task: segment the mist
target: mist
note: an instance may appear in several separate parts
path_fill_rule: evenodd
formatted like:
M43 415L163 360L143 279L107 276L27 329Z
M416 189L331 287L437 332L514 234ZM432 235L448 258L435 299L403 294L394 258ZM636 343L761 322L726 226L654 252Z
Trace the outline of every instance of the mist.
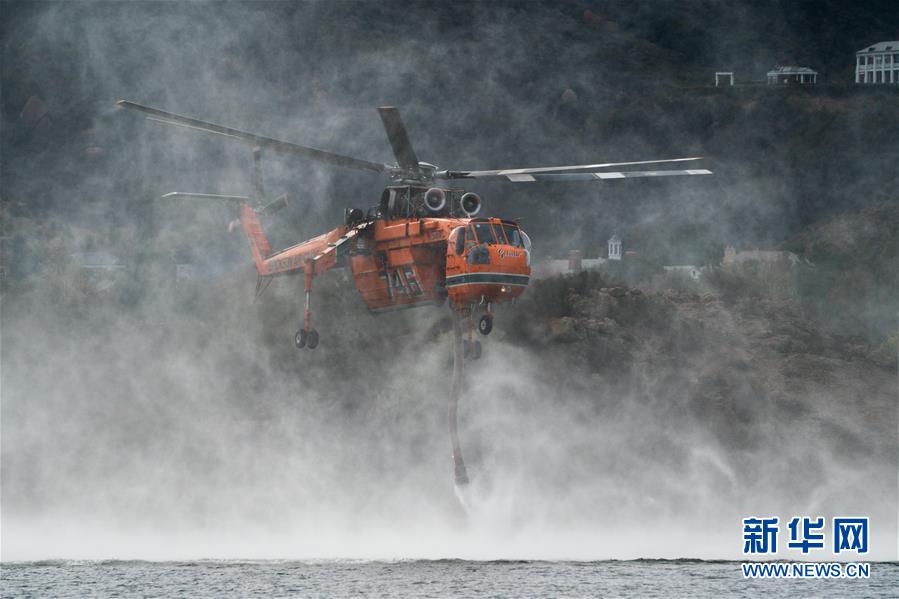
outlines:
M518 219L535 241L534 261L563 256L573 248L598 256L608 235L626 230L629 242L677 263L710 261L724 245L818 248L809 231L833 225L849 210L874 231L881 222L864 211L871 206L896 206L894 153L861 154L861 147L887 148L896 137L895 97L843 97L810 116L817 135L853 140L852 145L782 160L766 159L772 139L805 134L777 122L759 133L757 123L793 110L790 99L683 98L718 53L741 56L731 42L695 49L700 59L631 23L617 3L411 3L51 3L3 4L2 195L6 281L0 306L0 391L2 411L2 559L376 558L579 559L659 557L738 558L742 547L740 519L750 515L870 515L873 559L898 556L896 369L871 364L866 353L896 331L896 275L883 275L896 251L894 238L861 288L872 309L816 322L829 350L824 357L757 355L749 324L764 328L743 303L714 302L707 324L665 296L645 299L658 320L619 318L631 336L593 345L592 331L567 342L550 332L560 319L602 320L592 288L565 313L539 299L569 284L556 280L535 285L520 304L500 313L481 360L468 363L459 427L472 485L455 490L446 415L451 371L449 309L430 308L379 316L368 314L345 271L318 277L312 305L323 343L314 351L297 352L291 341L302 315L301 279L278 279L257 299L246 241L226 230L233 215L225 207L160 201L170 191L242 194L249 192L251 155L238 143L158 125L113 107L118 98L369 160L393 162L375 106L398 105L420 159L453 169L516 167L705 155L715 177L607 186L479 184L488 213ZM275 247L283 247L339 225L345 208L375 205L385 182L376 176L265 154L266 195L290 194L290 207L264 223ZM67 258L71 251L112 251L129 265L128 273L103 292L84 282ZM767 68L767 58L796 50L765 38L743 68ZM45 125L26 121L21 110L35 96L48 107ZM885 117L876 132L856 117L863 107ZM646 56L631 63L612 60L638 41ZM188 280L173 285L173 264L191 263ZM747 22L766 22L765 8L745 9ZM640 96L650 78L656 91Z

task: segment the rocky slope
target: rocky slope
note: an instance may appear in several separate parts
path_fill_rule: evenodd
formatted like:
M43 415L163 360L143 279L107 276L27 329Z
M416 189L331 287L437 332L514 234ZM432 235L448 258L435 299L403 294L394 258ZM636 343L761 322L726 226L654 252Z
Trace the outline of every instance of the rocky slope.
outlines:
M651 294L608 284L597 275L584 273L537 283L529 296L514 309L514 322L525 324L509 333L509 338L540 352L547 371L561 388L605 385L657 404L663 412L677 418L687 416L704 421L722 442L733 449L753 448L764 438L766 427L806 426L811 422L840 449L850 452L868 451L885 457L895 453L897 421L895 356L884 355L857 339L826 335L801 315L793 302L752 299L727 303L716 295L669 291Z

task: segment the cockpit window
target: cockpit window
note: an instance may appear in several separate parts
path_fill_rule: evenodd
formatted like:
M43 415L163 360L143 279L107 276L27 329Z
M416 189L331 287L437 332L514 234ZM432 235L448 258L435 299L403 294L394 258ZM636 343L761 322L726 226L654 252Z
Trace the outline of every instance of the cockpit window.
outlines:
M523 244L521 236L517 227L511 225L503 224L502 227L505 233L509 245L516 247L523 247Z
M493 244L497 244L497 239L490 223L476 223L474 226L478 241L482 243Z
M477 240L474 234L474 230L472 225L468 225L464 232L462 236L464 239L464 246L466 251L473 246L477 245Z
M454 229L451 233L448 239L448 243L455 254L460 255L463 253L465 245L465 228L460 226Z

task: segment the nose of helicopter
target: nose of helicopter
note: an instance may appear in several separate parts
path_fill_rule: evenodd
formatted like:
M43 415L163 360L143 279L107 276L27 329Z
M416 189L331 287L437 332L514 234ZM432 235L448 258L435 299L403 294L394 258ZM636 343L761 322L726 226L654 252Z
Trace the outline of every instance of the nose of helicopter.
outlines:
M446 286L450 299L455 303L461 305L484 302L499 303L511 300L521 295L530 281L529 253L525 248L504 244L481 245L469 249L466 262L460 271L446 277Z

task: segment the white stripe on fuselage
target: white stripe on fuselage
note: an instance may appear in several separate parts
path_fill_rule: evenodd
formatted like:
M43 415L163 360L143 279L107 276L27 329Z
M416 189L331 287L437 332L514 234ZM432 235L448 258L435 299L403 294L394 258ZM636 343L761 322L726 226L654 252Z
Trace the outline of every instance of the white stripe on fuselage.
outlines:
M506 276L530 278L530 275L520 274L518 273L500 272L473 271L467 273L447 276L446 280L462 277L474 275L483 275Z

